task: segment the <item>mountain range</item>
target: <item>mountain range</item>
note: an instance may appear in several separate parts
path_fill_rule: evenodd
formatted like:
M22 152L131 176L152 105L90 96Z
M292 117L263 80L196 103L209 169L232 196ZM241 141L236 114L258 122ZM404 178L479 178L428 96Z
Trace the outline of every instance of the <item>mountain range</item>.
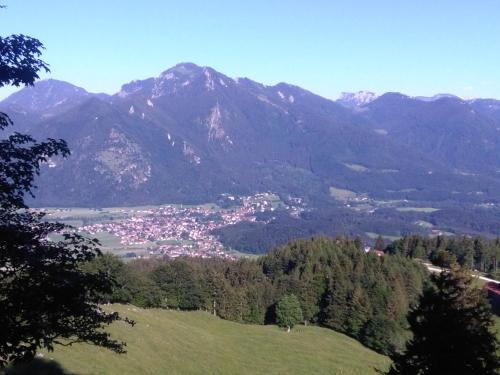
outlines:
M127 83L114 95L94 94L65 82L54 80L39 81L32 87L24 88L0 102L0 109L10 115L16 124L11 130L28 132L37 138L64 138L73 152L67 159L53 158L43 167L37 185L35 205L52 206L114 206L153 204L169 202L196 203L214 201L221 193L246 194L263 191L273 191L284 197L300 197L315 205L332 203L331 188L344 189L376 199L391 200L404 199L417 202L500 203L500 101L492 99L465 100L451 95L438 95L432 98L407 96L399 93L388 93L378 96L370 92L346 93L337 101L329 100L299 87L285 83L269 86L244 78L233 79L211 68L183 62L163 72L157 77Z

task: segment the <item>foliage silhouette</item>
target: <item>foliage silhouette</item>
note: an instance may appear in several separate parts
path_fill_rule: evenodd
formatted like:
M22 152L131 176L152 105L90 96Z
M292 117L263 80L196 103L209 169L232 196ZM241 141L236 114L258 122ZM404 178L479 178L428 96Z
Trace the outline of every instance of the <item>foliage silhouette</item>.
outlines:
M0 326L2 330L0 337L0 369L11 363L27 362L33 359L38 348L53 349L55 343L67 345L77 342L88 342L120 352L124 352L124 343L113 340L101 328L121 318L117 313L108 313L99 307L100 296L112 290L113 280L104 272L88 273L83 271L80 265L101 256L97 240L92 240L75 233L71 227L58 223L50 223L43 220L44 213L29 210L24 201L25 194L33 195L35 177L40 173L41 165L52 157L69 155L69 149L63 140L49 139L43 142L38 142L28 135L15 132L0 141ZM48 65L39 58L43 46L38 40L22 35L13 35L0 39L0 87L7 85L31 85L37 79L39 70L48 71ZM13 123L6 113L0 113L0 130L4 130ZM50 240L49 235L57 231L63 237L59 240Z
M413 336L403 353L395 353L392 357L394 362L388 374L393 375L450 375L454 374L471 375L479 374L486 375L500 374L500 358L498 354L499 345L496 337L492 330L494 325L491 308L485 296L484 291L472 285L473 279L468 271L454 264L449 272L445 271L433 276L434 287L428 288L421 297L419 306L409 314L409 321Z
M27 363L20 364L16 366L10 367L3 372L4 375L34 375L32 374L41 375L76 375L66 371L56 362L43 359L36 358L31 361Z

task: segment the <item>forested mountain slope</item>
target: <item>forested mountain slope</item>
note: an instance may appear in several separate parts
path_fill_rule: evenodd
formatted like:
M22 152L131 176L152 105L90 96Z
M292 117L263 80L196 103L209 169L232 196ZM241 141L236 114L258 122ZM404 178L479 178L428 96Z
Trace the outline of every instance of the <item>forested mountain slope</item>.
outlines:
M0 109L12 115L18 129L31 133L37 138L50 137L67 139L73 155L66 160L53 160L46 165L39 179L36 204L58 206L106 206L172 202L210 202L222 193L246 194L269 190L284 196L298 196L319 204L330 201L329 188L333 186L383 199L438 200L488 202L500 199L500 124L496 101L464 101L458 98L447 97L426 101L391 93L380 96L364 96L349 106L320 97L299 87L284 83L266 86L248 79L232 79L210 68L184 63L167 70L157 77L128 83L116 95L93 94L64 82L48 80L14 94L0 103Z

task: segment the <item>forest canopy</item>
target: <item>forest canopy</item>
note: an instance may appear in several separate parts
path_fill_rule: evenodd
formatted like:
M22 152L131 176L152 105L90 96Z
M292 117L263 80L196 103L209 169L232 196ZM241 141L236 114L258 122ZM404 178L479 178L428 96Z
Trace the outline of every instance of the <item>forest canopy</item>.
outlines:
M383 353L402 349L408 337L406 314L416 303L428 278L426 270L414 261L400 256L379 257L370 253L365 253L358 242L345 237L328 238L320 237L307 240L295 240L256 260L246 259L237 260L180 258L173 260L148 259L132 261L126 264L113 255L108 254L86 265L88 271L112 274L120 286L111 293L102 296L102 302L131 303L141 307L154 307L187 310L203 309L222 318L239 322L259 324L276 323L276 304L284 296L293 294L298 298L302 312L303 323L317 324L343 332L359 340L369 347Z

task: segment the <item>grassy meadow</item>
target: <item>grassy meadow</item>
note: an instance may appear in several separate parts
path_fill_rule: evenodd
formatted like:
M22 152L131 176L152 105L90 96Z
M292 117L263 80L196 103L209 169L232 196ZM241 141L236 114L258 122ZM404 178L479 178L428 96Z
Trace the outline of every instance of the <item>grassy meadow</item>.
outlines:
M115 323L110 329L114 337L127 342L127 354L119 355L93 346L78 344L71 347L58 347L53 353L45 353L43 357L56 359L67 371L76 374L121 374L229 374L283 374L376 375L376 369L385 370L389 364L388 358L374 352L347 336L324 328L298 326L289 334L274 326L245 325L223 320L204 312L185 312L150 309L145 310L126 305L113 305L109 307L134 320L138 323L133 327L121 322Z

